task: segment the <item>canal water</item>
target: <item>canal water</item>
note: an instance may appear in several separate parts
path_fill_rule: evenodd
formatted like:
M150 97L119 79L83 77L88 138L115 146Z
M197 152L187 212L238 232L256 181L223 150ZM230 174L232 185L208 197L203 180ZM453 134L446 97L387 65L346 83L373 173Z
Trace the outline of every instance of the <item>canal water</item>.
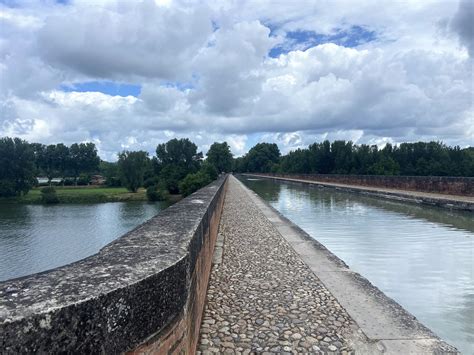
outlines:
M168 202L151 203L145 202L116 202L118 203L40 205L0 204L0 281L23 276L47 270L79 260L96 253L103 247L109 243L155 215L168 206Z
M309 185L263 179L241 178L245 185L252 189L277 210L312 236L345 262L352 269L365 277L390 297L394 299L447 342L454 345L465 354L474 354L474 214L467 212L456 212L444 209L389 201L384 199L363 196Z

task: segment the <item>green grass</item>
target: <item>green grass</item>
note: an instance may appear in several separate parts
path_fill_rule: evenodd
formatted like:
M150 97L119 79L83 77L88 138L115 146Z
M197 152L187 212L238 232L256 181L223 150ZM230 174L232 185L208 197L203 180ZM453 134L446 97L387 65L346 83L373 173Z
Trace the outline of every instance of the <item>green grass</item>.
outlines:
M126 188L120 187L102 187L89 186L85 187L55 187L60 203L94 203L109 202L132 201L146 201L147 199L145 189L139 189L138 192L134 193L129 192ZM27 195L11 199L5 199L3 200L19 203L41 203L41 195L40 188L33 188Z

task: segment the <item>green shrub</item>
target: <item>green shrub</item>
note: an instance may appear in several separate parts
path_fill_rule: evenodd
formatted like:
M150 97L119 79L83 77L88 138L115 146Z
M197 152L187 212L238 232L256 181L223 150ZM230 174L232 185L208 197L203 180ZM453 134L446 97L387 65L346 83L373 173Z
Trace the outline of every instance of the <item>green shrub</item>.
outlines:
M217 179L218 175L218 172L214 165L213 165L206 161L206 162L203 163L200 169L200 171L201 171L209 176L211 180L213 180Z
M177 194L180 192L179 185L180 181L186 176L186 169L179 166L173 165L168 165L163 168L160 173L160 178L163 182L167 190L172 194Z
M158 185L160 181L158 177L157 176L153 176L146 179L143 184L143 187L148 189L149 187Z
M80 174L79 178L77 180L77 185L80 186L85 186L89 185L90 179L89 175L85 174Z
M8 180L0 180L0 197L12 197L16 196L15 185L14 183Z
M162 201L166 200L168 196L168 192L166 190L155 185L154 185L147 187L146 194L149 201Z
M54 187L43 187L45 188L41 188L41 201L46 204L52 204L59 203L59 200L57 196L56 191Z
M44 187L40 189L40 192L43 194L47 194L56 193L56 189L54 187L46 186L48 187Z
M180 191L185 197L189 195L210 183L212 181L210 177L202 171L193 174L189 174L181 181L179 185Z
M111 187L120 187L122 186L121 179L117 177L108 177L106 181L106 186Z
M63 183L65 187L66 186L73 186L74 184L74 180L72 179L64 179Z

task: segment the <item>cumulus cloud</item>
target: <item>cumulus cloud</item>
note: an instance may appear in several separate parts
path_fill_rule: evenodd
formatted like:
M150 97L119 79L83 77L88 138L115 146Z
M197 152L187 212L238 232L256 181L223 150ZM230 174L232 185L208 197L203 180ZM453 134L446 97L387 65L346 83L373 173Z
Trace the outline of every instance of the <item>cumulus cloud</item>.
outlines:
M122 1L115 3L108 3L93 6L88 2L67 7L62 11L46 18L45 23L38 35L39 54L45 61L66 69L72 69L89 77L128 80L135 78L154 78L175 79L189 75L189 61L206 42L212 30L209 12L205 7L197 6L190 8L159 6L153 1L129 2Z
M469 0L461 0L457 11L453 19L451 24L452 28L458 35L461 43L466 46L469 52L471 58L474 57L474 27L473 23L474 15L474 3Z
M152 1L126 2L112 0L95 4L79 1L64 5L46 2L41 4L26 3L14 8L0 5L0 135L13 135L45 143L95 141L103 158L113 159L121 149L143 149L152 153L157 144L173 137L190 137L205 153L213 141L227 140L235 155L242 155L251 145L264 140L277 142L284 152L325 139L349 139L359 143L381 144L422 139L443 140L451 144L472 145L474 124L472 86L472 29L469 20L472 4L464 0L457 6L451 2L427 1L412 3L388 2L383 13L373 10L380 2L365 0L354 6L346 1L279 3L256 1L238 5L231 1L211 1L205 4L175 1ZM86 89L74 92L74 84L101 80L138 84L142 90L138 96L113 95ZM439 21L448 23L467 50L457 44L449 34L439 34ZM297 38L289 42L287 35L292 31L314 34L316 40L299 43ZM368 39L351 37L365 34L353 28L363 28L374 35ZM284 48L277 57L270 56L272 48ZM343 34L349 37L338 42L330 40ZM67 85L73 88L66 92L60 88Z

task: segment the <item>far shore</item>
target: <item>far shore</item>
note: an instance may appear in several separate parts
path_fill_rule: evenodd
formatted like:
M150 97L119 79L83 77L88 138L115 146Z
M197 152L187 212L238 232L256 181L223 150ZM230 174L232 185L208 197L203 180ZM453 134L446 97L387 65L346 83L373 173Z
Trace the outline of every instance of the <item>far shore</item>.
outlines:
M140 188L135 194L122 187L106 187L94 185L89 186L54 186L57 195L59 199L59 203L95 203L118 202L127 202L140 201L144 202L148 201L146 194L146 189ZM40 204L42 204L41 187L36 187L29 191L27 195L11 198L0 198L0 203ZM175 202L181 199L182 195L170 195L167 201Z

